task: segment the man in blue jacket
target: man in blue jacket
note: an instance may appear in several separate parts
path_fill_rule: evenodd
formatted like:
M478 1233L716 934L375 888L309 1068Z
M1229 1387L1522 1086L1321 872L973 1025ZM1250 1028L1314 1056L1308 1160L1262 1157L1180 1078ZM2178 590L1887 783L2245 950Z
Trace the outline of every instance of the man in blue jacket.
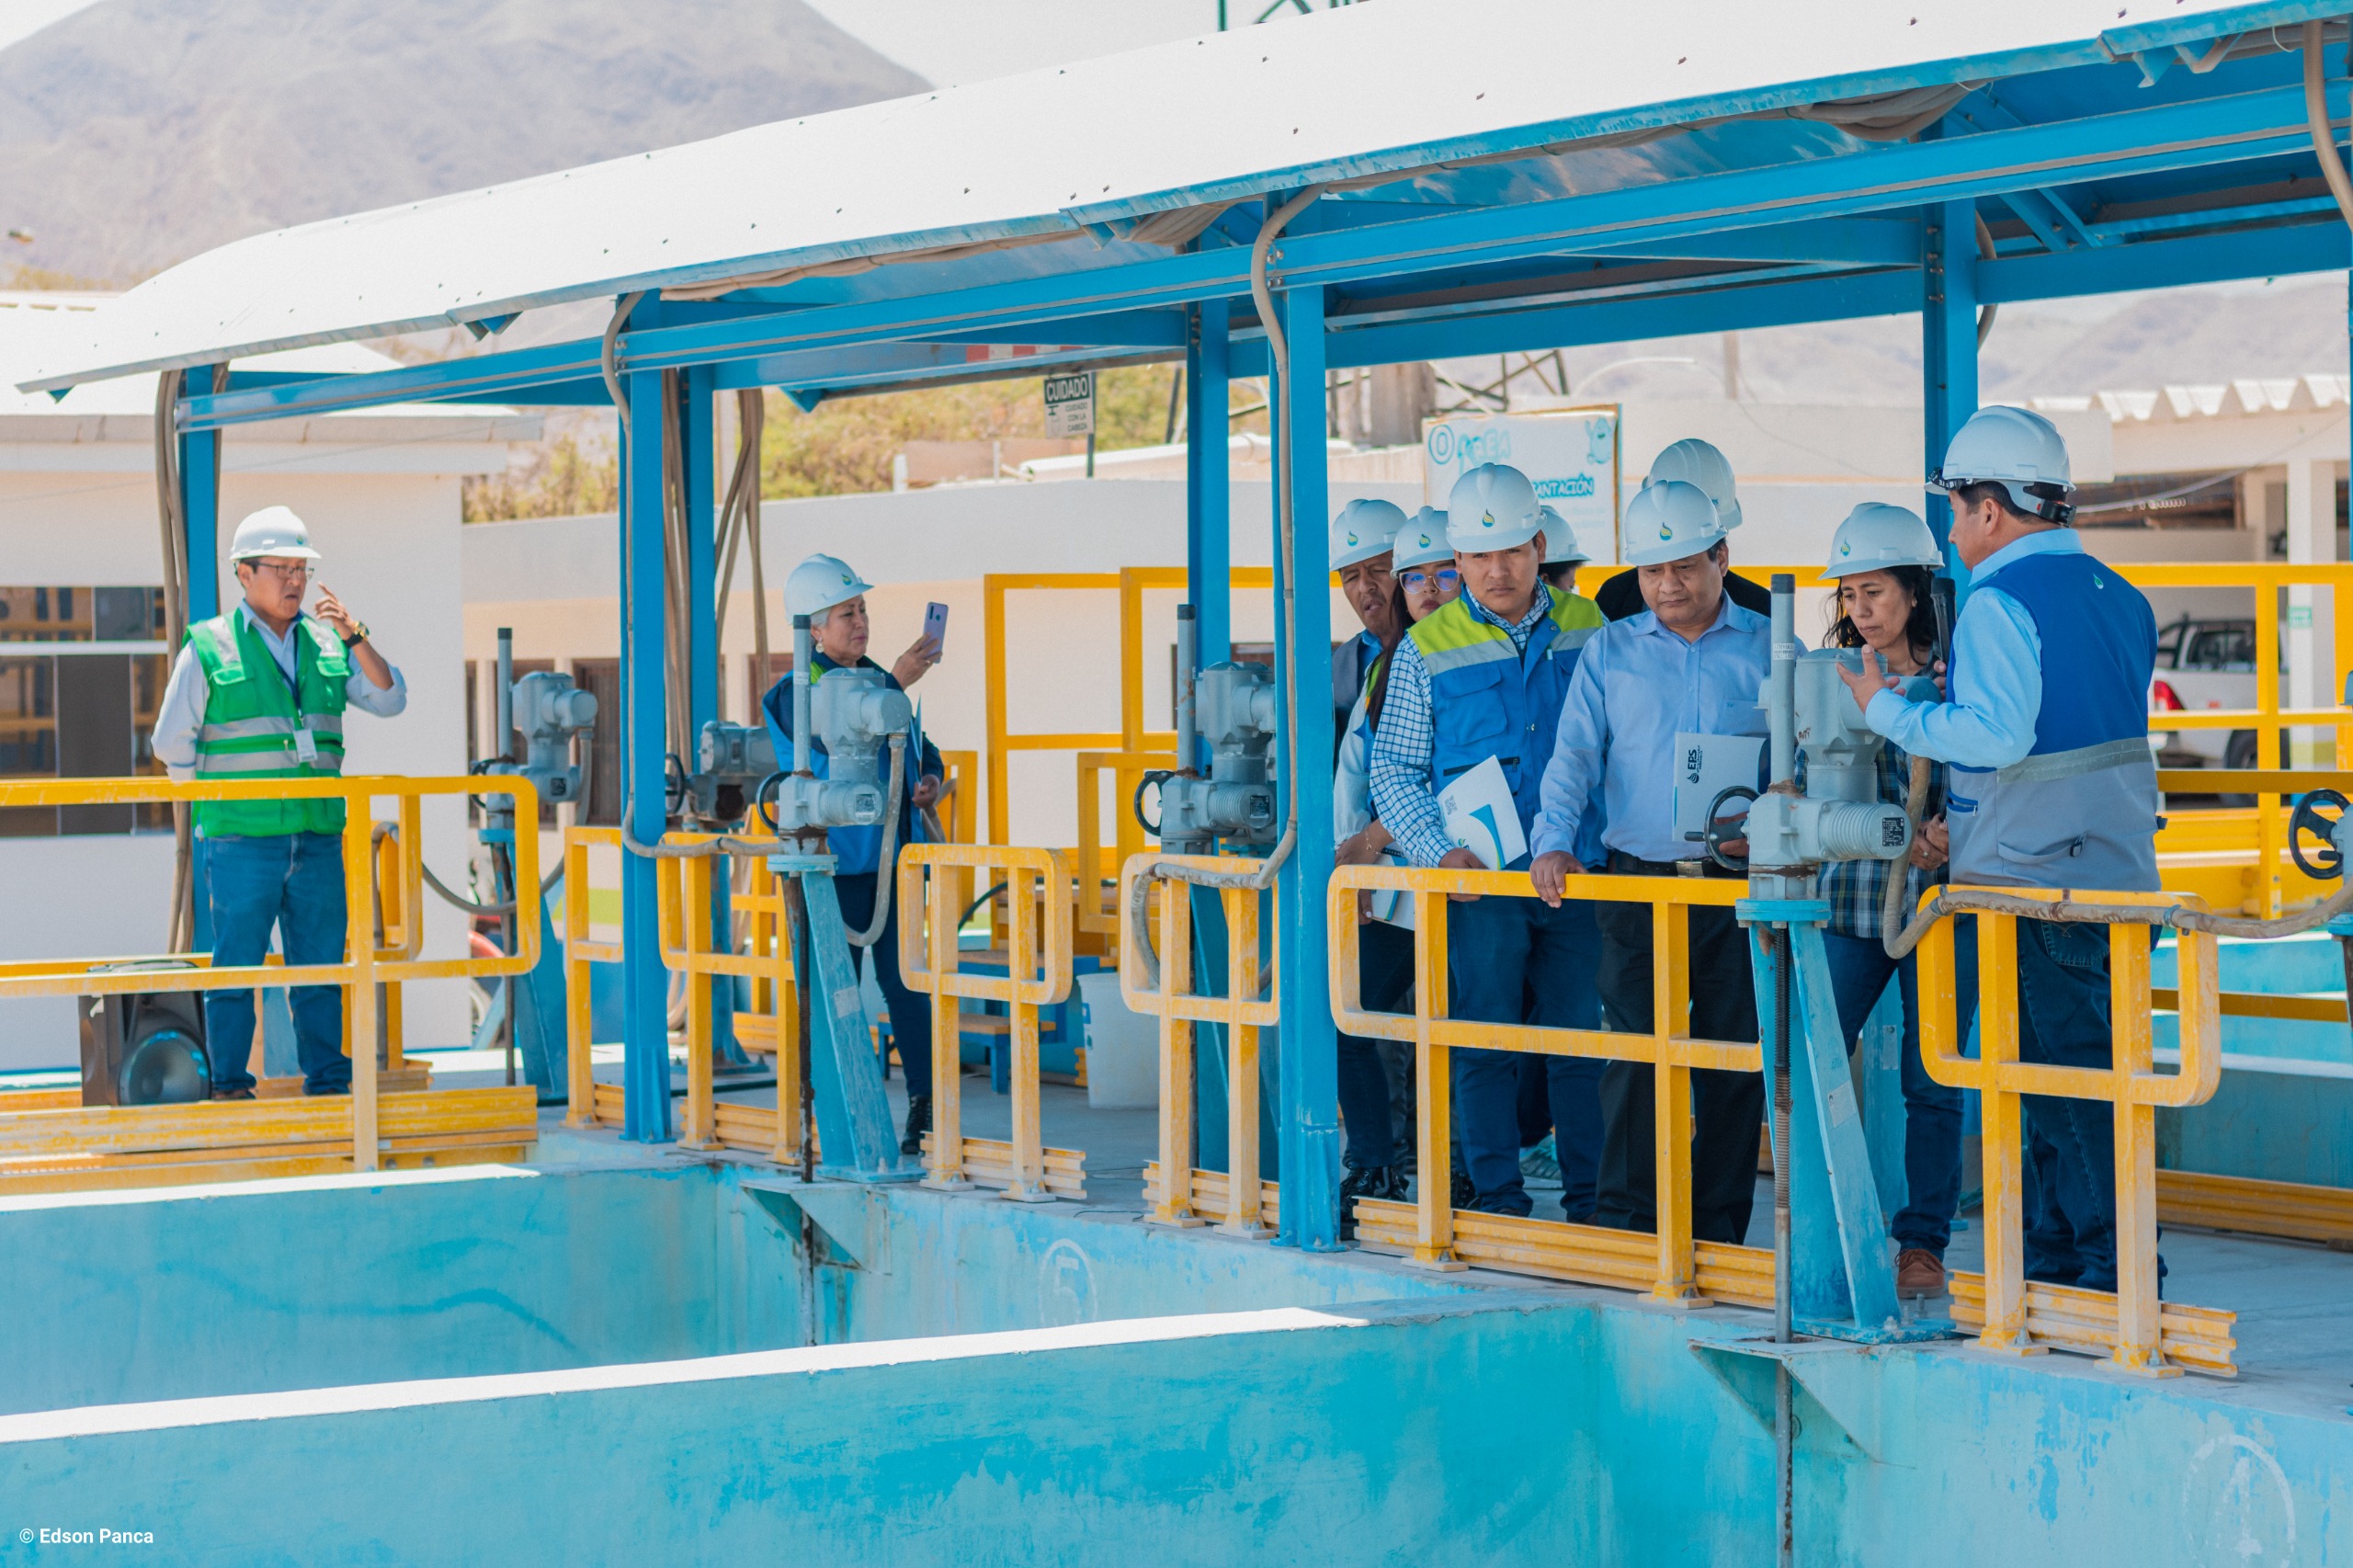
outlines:
M784 595L789 614L810 616L813 649L810 679L813 686L831 669L882 667L866 656L870 629L864 594L871 587L839 560L820 553L801 563L789 577ZM898 911L894 899L866 953L884 999L908 1091L909 1106L902 1153L915 1155L930 1125L932 1058L930 1007L905 986L899 967ZM880 864L884 825L829 829L829 846L837 861L835 881L844 923L854 939L872 926L877 897L886 894L896 868ZM938 801L944 767L938 750L926 739L904 793L894 842L902 846L918 840L917 813ZM792 703L790 676L771 687L762 704L779 759L791 756ZM812 737L813 769L820 778L827 775L826 753L822 738ZM956 1071L958 1042L949 1041L948 1071ZM885 671L883 679L893 689L904 689L900 676Z

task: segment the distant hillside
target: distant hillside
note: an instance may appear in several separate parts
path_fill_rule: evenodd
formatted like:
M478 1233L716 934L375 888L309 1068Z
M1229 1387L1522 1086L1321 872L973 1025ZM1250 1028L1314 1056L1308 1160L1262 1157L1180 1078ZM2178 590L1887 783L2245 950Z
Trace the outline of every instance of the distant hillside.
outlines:
M0 257L83 278L127 282L233 238L305 221L473 187L781 119L913 93L926 84L793 0L106 0L0 51L0 227L30 230L36 240Z

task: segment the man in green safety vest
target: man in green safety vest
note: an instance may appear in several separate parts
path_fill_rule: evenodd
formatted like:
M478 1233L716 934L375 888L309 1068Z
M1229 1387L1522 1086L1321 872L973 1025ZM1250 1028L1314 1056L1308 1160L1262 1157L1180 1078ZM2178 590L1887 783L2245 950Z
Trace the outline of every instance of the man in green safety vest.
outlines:
M252 513L236 528L229 552L244 600L230 612L190 626L170 676L153 735L153 753L175 779L242 780L340 776L347 706L390 718L405 709L405 682L371 643L369 631L322 585L312 616L301 608L317 558L301 518L284 506ZM290 965L342 963L347 910L341 844L346 808L339 799L199 801L194 810L195 832L201 840L216 966L259 965L275 927ZM342 994L334 986L292 987L290 1001L306 1094L348 1094L351 1063L342 1051ZM256 1082L245 1068L256 1025L254 992L239 989L205 993L213 1099L252 1099Z

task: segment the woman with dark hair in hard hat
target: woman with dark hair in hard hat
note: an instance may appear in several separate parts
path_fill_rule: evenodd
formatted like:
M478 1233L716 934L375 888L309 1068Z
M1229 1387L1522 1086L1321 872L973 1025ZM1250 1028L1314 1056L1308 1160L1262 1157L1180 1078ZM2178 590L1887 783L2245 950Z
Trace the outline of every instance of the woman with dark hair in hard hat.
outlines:
M1881 940L1882 903L1896 867L1886 860L1833 861L1822 869L1818 895L1831 907L1824 941L1841 1032L1849 1051L1892 979L1899 982L1904 1033L1899 1078L1905 1108L1904 1158L1906 1201L1889 1226L1898 1246L1897 1288L1903 1297L1936 1297L1948 1289L1943 1259L1960 1195L1961 1170L1961 1093L1929 1078L1922 1062L1915 960L1890 958ZM1932 673L1938 636L1931 592L1932 573L1945 563L1935 539L1918 514L1893 505L1868 503L1856 506L1836 533L1825 574L1837 589L1826 646L1871 649L1886 669L1904 677ZM1908 917L1927 882L1941 880L1947 855L1944 767L1918 758L1927 774L1902 905ZM1880 799L1908 805L1914 760L1892 741L1881 748L1878 767ZM1961 1031L1965 1036L1975 1002L1974 941L1964 939L1956 944Z
M881 669L866 655L870 630L865 596L871 586L837 559L819 553L801 562L788 578L784 596L789 615L809 615L813 649L810 678L813 684L830 670L849 667ZM902 978L898 961L900 913L893 900L880 935L864 951L885 1002L910 1100L901 1153L916 1155L930 1124L932 1072L931 1014L926 999L911 993ZM880 865L883 825L829 829L828 842L837 862L835 881L845 926L855 933L870 926L884 879L896 869ZM917 841L919 813L938 801L944 769L938 751L926 740L908 764L915 775L902 803L895 841L902 846ZM790 676L778 681L764 697L763 709L779 757L790 758L792 749L792 704ZM921 641L883 677L892 689L901 689L938 656ZM812 736L813 768L821 778L826 774L823 739ZM949 1041L949 1071L955 1071L956 1041Z

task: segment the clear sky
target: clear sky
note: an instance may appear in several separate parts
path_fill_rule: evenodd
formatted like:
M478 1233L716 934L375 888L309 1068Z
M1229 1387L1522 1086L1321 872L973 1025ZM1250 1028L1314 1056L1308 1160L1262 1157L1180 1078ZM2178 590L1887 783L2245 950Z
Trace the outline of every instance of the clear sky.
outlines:
M976 81L1215 30L1218 0L808 0L813 8L876 50L938 84ZM85 7L96 0L0 0L0 48ZM1237 23L1265 7L1266 0L1230 0Z

